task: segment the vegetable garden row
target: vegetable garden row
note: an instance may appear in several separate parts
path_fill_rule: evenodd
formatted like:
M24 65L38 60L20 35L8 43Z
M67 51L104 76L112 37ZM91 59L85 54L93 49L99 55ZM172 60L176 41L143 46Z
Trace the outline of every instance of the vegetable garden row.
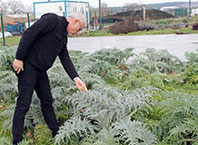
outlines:
M79 51L70 51L70 55L80 76L87 86L89 90L88 94L78 91L74 84L66 74L58 58L54 65L48 72L52 92L54 99L54 107L56 115L61 127L57 136L53 140L50 131L47 127L42 115L39 100L35 94L33 95L32 104L26 116L25 123L24 140L20 145L51 145L55 144L60 145L155 145L198 145L198 51L194 52L186 53L186 61L184 62L179 59L165 50L157 50L149 48L145 52L138 55L134 54L133 49L129 48L122 51L118 49L103 49L92 54L83 53ZM17 94L17 78L11 68L17 47L13 47L3 48L0 49L0 127L0 144L6 145L10 145L12 140L11 135L12 120Z

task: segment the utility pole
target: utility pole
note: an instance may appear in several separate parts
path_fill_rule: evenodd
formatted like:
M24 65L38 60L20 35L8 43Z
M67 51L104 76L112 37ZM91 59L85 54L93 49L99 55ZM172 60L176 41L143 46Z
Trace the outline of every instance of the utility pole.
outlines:
M102 22L102 13L101 4L101 0L99 0L99 24L100 22L99 30L102 30L103 29Z
M189 0L189 17L191 17L191 0Z

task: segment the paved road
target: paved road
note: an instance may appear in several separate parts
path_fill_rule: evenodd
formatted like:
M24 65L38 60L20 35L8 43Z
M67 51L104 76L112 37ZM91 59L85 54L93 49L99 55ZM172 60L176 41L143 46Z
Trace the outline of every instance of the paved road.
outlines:
M146 48L165 49L166 49L172 54L173 54L183 60L185 60L185 52L195 51L198 47L198 34L193 34L181 35L171 34L169 35L151 35L131 36L121 36L101 37L87 37L69 38L69 40L68 49L73 50L80 50L84 52L88 52L91 53L97 50L104 48L117 48L121 49L130 48L135 48L134 52L137 54L141 52L145 51Z

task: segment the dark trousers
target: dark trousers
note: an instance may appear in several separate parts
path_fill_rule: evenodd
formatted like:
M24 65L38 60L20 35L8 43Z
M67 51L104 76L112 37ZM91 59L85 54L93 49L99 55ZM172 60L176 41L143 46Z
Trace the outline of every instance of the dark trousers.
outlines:
M25 116L27 112L29 109L31 102L34 89L35 90L39 99L40 99L42 112L45 120L49 128L52 132L52 136L54 137L59 129L59 125L56 118L54 110L52 105L53 101L49 83L49 80L46 72L43 72L38 70L32 66L28 64L24 64L24 71L22 71L18 74L16 74L18 78L18 92L19 94L17 100L13 119L12 130L13 140L13 144L16 144L22 141L23 137L22 137L24 126L24 122Z

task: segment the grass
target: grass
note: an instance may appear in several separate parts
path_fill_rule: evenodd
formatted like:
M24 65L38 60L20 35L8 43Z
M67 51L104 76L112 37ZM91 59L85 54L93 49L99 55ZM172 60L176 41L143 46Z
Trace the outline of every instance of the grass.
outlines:
M85 32L78 35L81 37L89 37L102 36L113 36L115 35L107 30L105 30L101 31L97 30L95 31L89 32Z
M167 34L174 34L178 33L191 34L198 34L198 31L194 31L190 28L184 28L176 29L166 28L168 29L158 30L145 31L131 32L125 35L152 35Z
M21 38L21 36L14 36L10 37L6 37L5 39L6 43L6 47L7 45L8 47L14 45L18 45L19 42ZM3 44L3 41L1 37L0 42L0 46L4 45Z
M153 35L168 34L174 34L178 33L191 34L198 34L198 31L194 31L190 28L184 28L176 29L166 28L168 29L158 30L145 31L131 32L127 34L119 34L119 36L124 36L139 35ZM103 36L115 36L115 35L107 30L99 31L98 30L96 31L90 32L86 32L79 35L81 37L88 37Z
M187 17L180 17L172 19L168 18L170 19L166 19L152 20L148 20L149 23L160 24L170 24L170 20L171 22L172 20L173 24L179 24L186 23L190 25L195 24L193 23L197 23L198 19L198 16L193 16L189 18Z

